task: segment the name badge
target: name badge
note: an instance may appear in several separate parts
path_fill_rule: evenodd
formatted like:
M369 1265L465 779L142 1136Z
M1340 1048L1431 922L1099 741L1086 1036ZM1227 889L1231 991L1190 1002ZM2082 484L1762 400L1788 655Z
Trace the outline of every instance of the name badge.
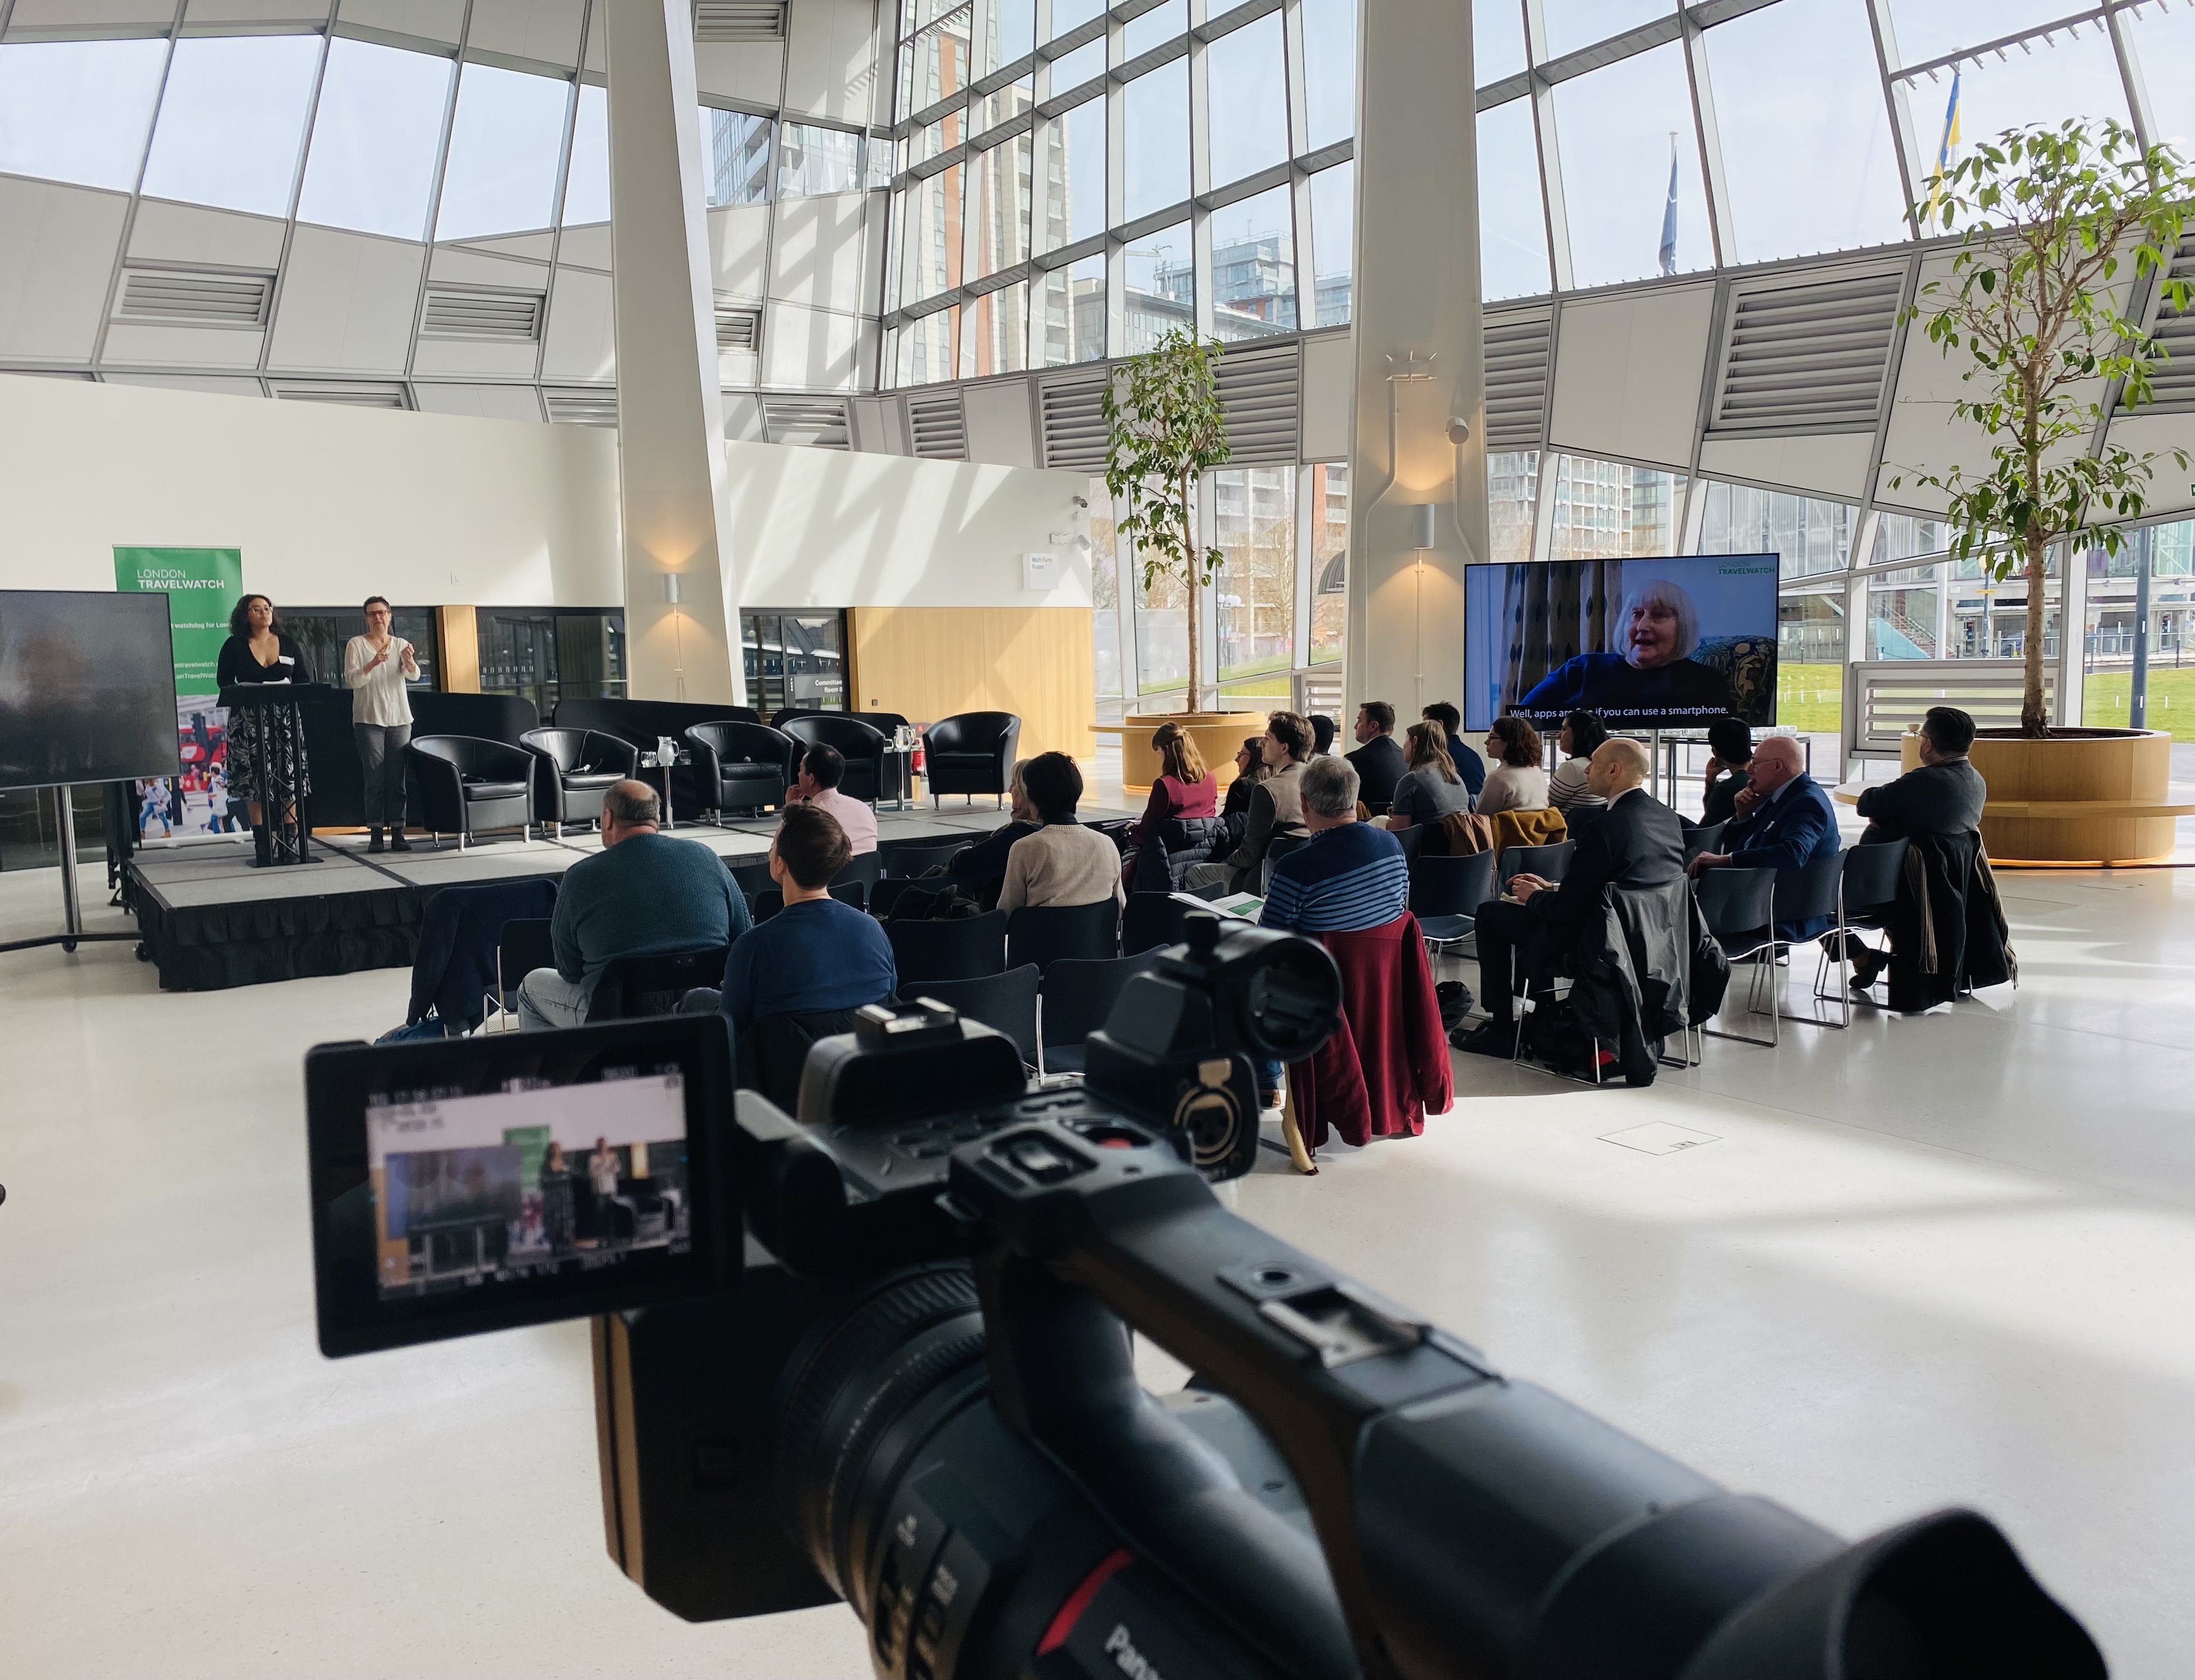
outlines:
M295 662L293 656L278 656L278 663L284 665L294 665Z

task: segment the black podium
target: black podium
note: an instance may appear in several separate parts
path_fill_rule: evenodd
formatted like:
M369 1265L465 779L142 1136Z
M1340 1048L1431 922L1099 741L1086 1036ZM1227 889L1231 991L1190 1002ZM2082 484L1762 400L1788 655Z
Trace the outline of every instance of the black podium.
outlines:
M243 791L261 804L268 843L263 851L256 851L256 866L314 863L309 849L309 779L302 705L321 690L318 685L285 683L234 684L221 690L217 701L226 711L232 757L239 746L255 768L256 785Z

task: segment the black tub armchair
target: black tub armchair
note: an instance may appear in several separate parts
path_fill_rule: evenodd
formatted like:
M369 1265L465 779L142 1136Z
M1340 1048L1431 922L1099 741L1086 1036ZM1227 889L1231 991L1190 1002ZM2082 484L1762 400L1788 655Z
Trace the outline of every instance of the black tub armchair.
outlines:
M536 757L533 751L505 743L463 736L441 735L415 739L408 747L409 762L421 797L415 819L438 838L446 832L458 835L461 852L470 839L487 831L518 828L530 842L534 814Z
M521 745L535 756L536 819L555 826L560 837L565 823L579 824L598 821L604 792L617 781L637 775L638 751L630 742L597 731L568 728L529 729L520 735Z
M706 808L717 813L783 806L794 772L795 755L801 750L790 737L758 722L709 722L689 726L684 731Z
M887 736L873 726L842 715L818 715L786 721L783 732L798 744L799 752L804 755L809 745L827 745L838 750L846 760L845 774L839 791L850 797L874 804L886 786Z
M935 806L942 794L993 794L1002 806L1009 789L1022 722L1017 715L996 711L959 714L932 723L924 734L926 775Z

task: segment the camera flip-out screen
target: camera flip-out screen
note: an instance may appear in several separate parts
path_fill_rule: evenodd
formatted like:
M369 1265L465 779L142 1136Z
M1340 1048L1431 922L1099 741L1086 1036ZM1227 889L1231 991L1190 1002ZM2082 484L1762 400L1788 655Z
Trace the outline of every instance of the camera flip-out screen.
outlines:
M307 1083L320 1340L331 1356L630 1307L725 1286L735 1279L736 1258L713 1217L723 1200L710 1119L729 1112L728 1038L719 1017L688 1015L579 1029L397 1044L323 1046L307 1057Z

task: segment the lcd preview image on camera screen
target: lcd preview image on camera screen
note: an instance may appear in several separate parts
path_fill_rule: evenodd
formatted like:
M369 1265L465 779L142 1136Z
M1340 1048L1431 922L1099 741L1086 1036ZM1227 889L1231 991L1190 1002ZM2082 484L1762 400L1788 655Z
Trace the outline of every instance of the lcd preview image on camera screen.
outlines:
M684 1076L676 1068L625 1073L588 1084L555 1085L518 1081L499 1091L455 1096L397 1091L367 1105L366 1118L381 1295L384 1299L613 1264L647 1253L682 1254L690 1246Z

